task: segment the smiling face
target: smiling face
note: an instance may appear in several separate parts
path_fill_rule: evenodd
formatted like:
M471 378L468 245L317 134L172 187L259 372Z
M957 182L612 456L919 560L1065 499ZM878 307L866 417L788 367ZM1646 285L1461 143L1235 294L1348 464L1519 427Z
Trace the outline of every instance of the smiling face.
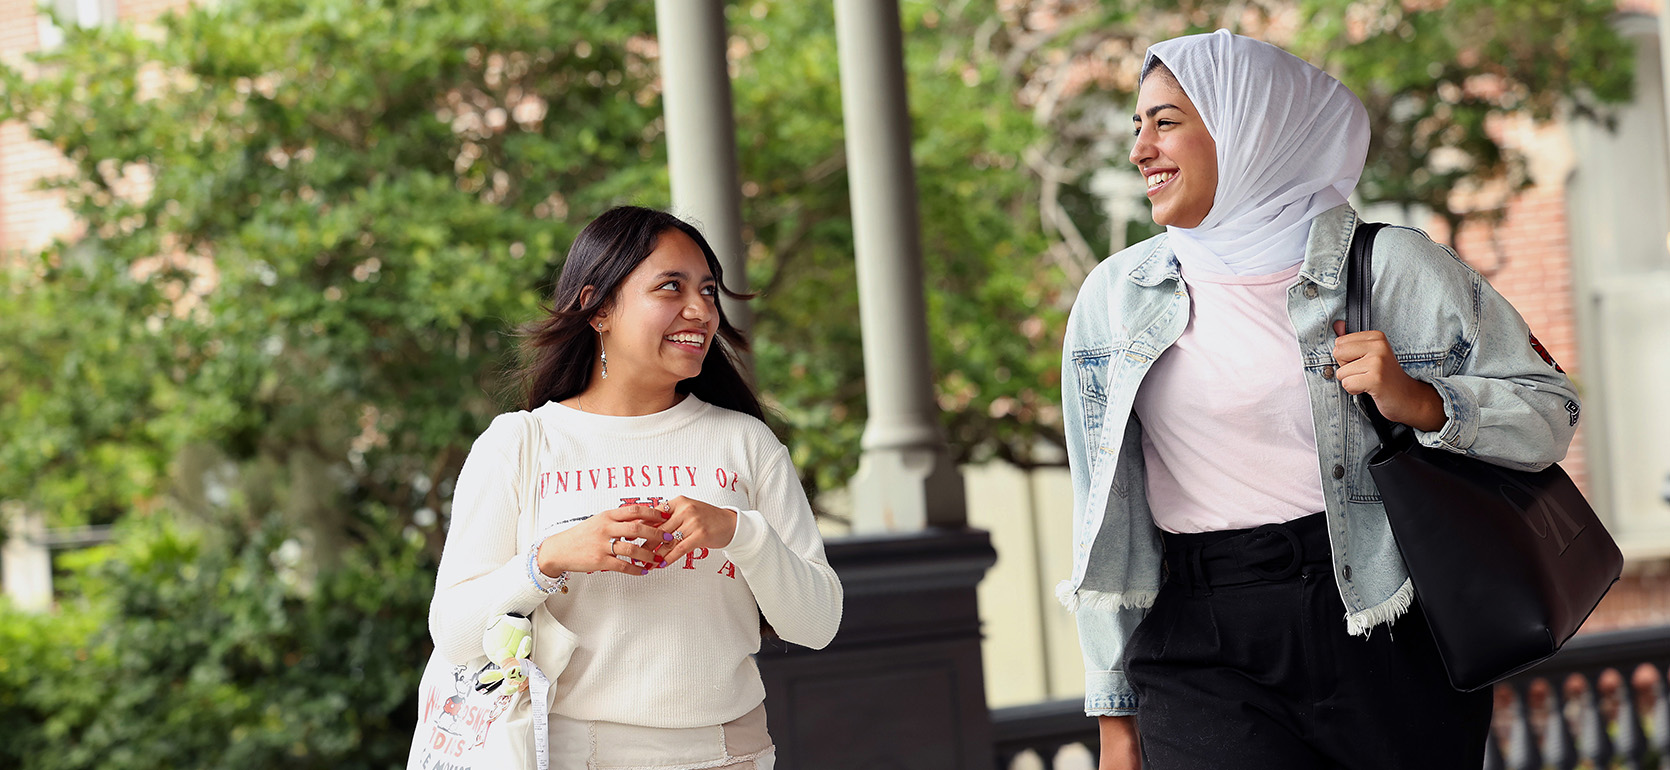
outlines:
M609 381L638 390L671 392L680 381L699 375L719 323L718 287L701 248L689 237L676 229L662 232L653 251L622 281L604 313L595 318L592 326L603 325L602 341L608 357Z
M1217 161L1215 143L1198 112L1169 71L1157 68L1143 79L1139 92L1136 113L1133 117L1136 139L1129 157L1143 175L1152 207L1152 218L1157 224L1185 228L1197 227L1211 211L1217 187Z

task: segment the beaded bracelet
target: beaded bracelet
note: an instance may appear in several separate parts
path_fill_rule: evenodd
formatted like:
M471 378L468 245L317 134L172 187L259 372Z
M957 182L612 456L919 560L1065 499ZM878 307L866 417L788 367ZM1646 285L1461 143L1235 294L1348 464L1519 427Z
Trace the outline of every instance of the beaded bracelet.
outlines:
M528 564L528 576L537 589L547 594L562 593L566 594L568 590L567 584L568 572L565 571L554 577L545 576L537 567L537 556L540 545L536 543L529 551Z

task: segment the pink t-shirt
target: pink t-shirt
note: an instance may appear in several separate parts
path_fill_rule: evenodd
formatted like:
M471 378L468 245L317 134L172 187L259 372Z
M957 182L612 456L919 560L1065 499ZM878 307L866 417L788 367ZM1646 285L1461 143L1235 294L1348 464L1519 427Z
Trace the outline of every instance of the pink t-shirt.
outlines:
M1298 266L1264 276L1184 275L1191 298L1190 321L1178 341L1158 358L1138 390L1134 406L1142 426L1148 497L1156 524L1165 531L1185 533L1238 529L1295 519L1325 509L1315 434L1299 348L1287 311L1287 292L1300 270Z

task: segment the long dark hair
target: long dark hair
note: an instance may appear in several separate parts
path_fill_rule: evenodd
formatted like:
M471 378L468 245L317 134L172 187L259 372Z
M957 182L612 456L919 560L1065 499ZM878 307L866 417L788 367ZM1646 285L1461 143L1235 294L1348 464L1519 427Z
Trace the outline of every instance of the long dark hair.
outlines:
M624 206L607 210L582 229L572 244L558 278L546 317L520 328L522 364L518 373L525 409L534 409L550 401L561 401L580 394L589 383L593 363L598 357L598 339L589 322L597 312L613 301L623 280L653 252L662 234L677 229L698 245L722 294L741 301L754 295L736 293L724 286L722 268L714 251L696 227L666 212L635 206ZM763 419L763 411L749 381L741 373L737 357L749 349L745 335L728 321L718 297L714 298L720 319L716 336L706 355L699 375L677 383L677 392L692 394L705 402ZM588 301L582 303L583 288L594 287Z

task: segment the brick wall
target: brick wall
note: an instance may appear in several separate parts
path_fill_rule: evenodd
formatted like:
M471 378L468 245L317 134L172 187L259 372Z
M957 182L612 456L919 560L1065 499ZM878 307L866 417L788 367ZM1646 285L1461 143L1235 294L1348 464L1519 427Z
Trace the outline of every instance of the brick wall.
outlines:
M15 123L0 124L0 256L17 252L35 241L39 223L53 218L55 210L61 210L61 206L49 197L32 195L27 191L42 173L50 172L56 154L29 141L23 127ZM35 0L0 0L0 60L10 65L20 64L24 53L38 48L38 29L36 21Z
M148 21L155 18L172 9L183 7L190 4L185 0L117 0L117 16L123 20Z
M0 0L0 53L7 54L18 51L33 50L38 46L38 34L35 19L35 0Z
M1620 581L1614 586L1582 628L1582 633L1643 627L1670 625L1670 562L1657 561L1629 565Z
M1481 273L1519 311L1540 342L1567 373L1580 380L1572 278L1571 252L1564 185L1540 184L1516 196L1508 206L1504 219L1493 226L1481 222L1464 226L1456 243L1461 257ZM1586 492L1588 478L1582 429L1561 465ZM1443 238L1443 228L1435 228L1434 237Z
M68 164L50 145L32 140L25 127L17 123L0 124L0 259L38 250L56 237L74 235L76 223L64 208L62 196L38 190L37 184L40 179L64 173ZM0 59L12 65L23 64L25 54L38 50L40 42L36 0L0 0ZM116 0L116 11L119 18L129 21L147 22L169 9L186 6L185 0Z

